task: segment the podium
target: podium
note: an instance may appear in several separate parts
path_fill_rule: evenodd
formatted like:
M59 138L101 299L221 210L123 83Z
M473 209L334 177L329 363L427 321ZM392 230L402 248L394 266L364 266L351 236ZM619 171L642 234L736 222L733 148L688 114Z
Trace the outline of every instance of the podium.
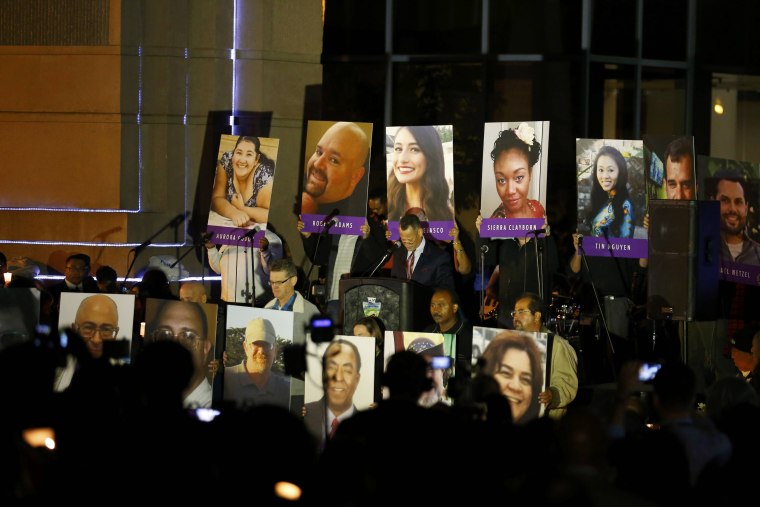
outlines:
M377 315L385 325L387 331L421 331L433 322L430 312L430 305L433 289L412 280L404 280L393 278L377 278L349 278L340 280L339 285L341 320L344 334L351 334L353 324L358 320L365 317L365 308L378 307L379 311Z

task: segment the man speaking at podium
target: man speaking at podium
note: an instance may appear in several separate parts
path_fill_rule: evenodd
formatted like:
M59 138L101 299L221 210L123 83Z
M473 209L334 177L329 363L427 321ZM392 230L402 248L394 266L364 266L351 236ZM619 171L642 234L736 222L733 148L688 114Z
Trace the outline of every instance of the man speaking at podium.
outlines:
M394 260L391 277L401 279L410 279L432 288L445 288L455 293L452 264L450 258L446 252L441 250L431 242L425 240L421 224L417 215L404 215L399 222L399 235L403 247L396 250L393 255Z

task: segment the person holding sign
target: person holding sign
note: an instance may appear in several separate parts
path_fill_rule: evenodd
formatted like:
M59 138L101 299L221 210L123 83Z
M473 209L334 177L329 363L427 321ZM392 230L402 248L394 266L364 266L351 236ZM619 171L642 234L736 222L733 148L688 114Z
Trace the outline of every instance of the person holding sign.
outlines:
M244 227L256 223L267 223L275 165L268 156L260 151L260 141L258 137L240 136L232 152L224 152L217 166L211 205L214 212L231 220L236 227Z
M541 152L541 145L536 139L534 129L525 123L521 123L517 129L506 129L500 132L491 152L491 158L494 163L494 173L497 192L502 202L500 206L489 216L492 218L544 218L545 210L538 200L528 198L533 168L539 160Z

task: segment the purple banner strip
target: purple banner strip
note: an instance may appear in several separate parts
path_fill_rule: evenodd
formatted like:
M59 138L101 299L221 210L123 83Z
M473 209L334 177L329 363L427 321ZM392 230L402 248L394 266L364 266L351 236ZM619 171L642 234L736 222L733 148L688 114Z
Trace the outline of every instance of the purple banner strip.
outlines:
M247 247L254 245L255 248L258 248L260 241L265 235L265 230L261 230L253 234L253 238L246 235L251 233L253 229L208 225L206 231L214 234L211 239L211 243Z
M437 221L421 222L423 228L423 232L426 238L432 238L444 241L451 241L452 238L449 235L449 231L454 227L455 223L452 219L451 221ZM388 221L387 224L388 229L391 233L390 240L394 241L399 239L399 221Z
M720 273L721 279L747 285L760 286L760 266L721 261Z
M480 236L484 238L500 238L523 237L530 235L534 231L544 228L544 218L483 218L480 229Z
M328 233L334 235L353 235L362 236L361 226L365 224L366 217L345 216L339 215L334 217L335 223L330 228ZM325 230L325 224L322 220L328 215L320 214L303 214L301 217L304 224L303 232L320 233Z
M648 240L644 239L634 239L612 238L596 237L584 236L582 240L582 245L585 255L592 256L614 257L625 258L648 258Z

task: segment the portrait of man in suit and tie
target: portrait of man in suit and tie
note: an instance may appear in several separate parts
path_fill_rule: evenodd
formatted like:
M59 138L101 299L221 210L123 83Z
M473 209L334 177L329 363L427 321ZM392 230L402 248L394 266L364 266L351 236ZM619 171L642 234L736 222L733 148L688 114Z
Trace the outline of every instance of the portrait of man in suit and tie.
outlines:
M321 443L333 436L340 422L350 417L359 410L366 408L372 401L372 391L374 379L374 361L362 361L362 356L371 357L374 349L374 339L365 337L337 337L329 344L322 355L322 378L323 396L318 400L306 403L303 408L304 422L310 433ZM366 378L363 383L368 389L359 388L362 378ZM310 364L309 371L313 371ZM310 386L307 382L307 391Z

